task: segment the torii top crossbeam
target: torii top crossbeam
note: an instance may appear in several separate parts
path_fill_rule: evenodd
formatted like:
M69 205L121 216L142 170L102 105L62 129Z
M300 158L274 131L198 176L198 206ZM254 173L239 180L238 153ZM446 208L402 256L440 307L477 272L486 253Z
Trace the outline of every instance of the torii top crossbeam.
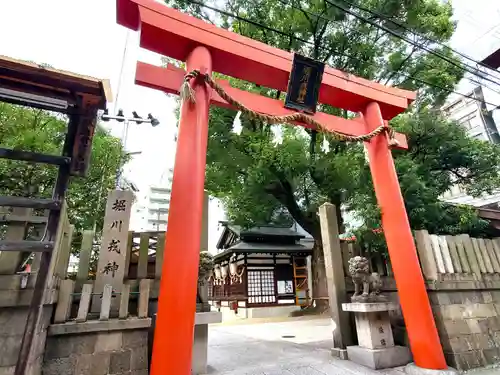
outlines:
M191 85L194 91L195 104L182 103L167 234L166 239L151 375L189 375L191 370L191 358L203 204L203 197L208 131L209 104L224 105L224 101L212 97L213 91L200 79L193 79ZM286 92L294 55L217 27L151 0L117 0L117 22L134 30L140 30L140 47L186 62L188 73L196 69L208 77L213 71ZM365 142L376 195L382 215L382 225L387 244L414 360L417 366L432 369L446 369L446 364L430 306L389 145L387 133L383 132ZM320 121L331 122L327 129L339 131L347 135L367 134L407 109L416 96L413 92L385 86L326 67L319 92L319 102L361 114L357 120L347 120L320 113L314 115ZM151 67L139 62L136 78L137 83L169 92L177 92L176 85L182 82L185 72L170 68ZM238 90L225 85L226 92L238 97L242 103L254 111L274 116L281 111L282 105L279 101ZM338 340L334 343L344 347L346 343Z
M213 59L212 66L213 71L261 85L286 92L293 59L293 54L220 28L150 0L118 0L118 23L129 28L140 31L140 46L144 48L184 62L194 45L203 45L208 46ZM414 92L387 86L348 74L326 66L320 91L319 102L354 112L361 112L369 102L375 101L379 103L383 118L388 120L406 110L416 96Z

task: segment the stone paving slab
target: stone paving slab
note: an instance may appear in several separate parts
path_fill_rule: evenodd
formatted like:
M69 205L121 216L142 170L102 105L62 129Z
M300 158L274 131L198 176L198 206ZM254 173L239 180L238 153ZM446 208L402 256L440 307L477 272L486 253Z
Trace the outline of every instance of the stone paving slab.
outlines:
M226 326L220 325L210 326L209 333L209 349L208 353L209 375L404 375L403 368L399 368L375 371L352 362L333 358L330 352L332 341L332 325L330 319L315 319L306 321L300 320L250 325L251 324ZM493 368L470 372L470 375L500 375L500 368Z

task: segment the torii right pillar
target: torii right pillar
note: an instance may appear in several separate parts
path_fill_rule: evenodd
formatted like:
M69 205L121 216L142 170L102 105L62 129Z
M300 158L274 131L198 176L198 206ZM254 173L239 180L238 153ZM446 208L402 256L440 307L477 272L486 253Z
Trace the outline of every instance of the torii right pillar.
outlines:
M374 189L381 212L382 225L388 249L396 283L402 311L407 329L414 360L418 366L426 369L445 370L447 366L433 317L412 234L388 141L388 133L383 133L365 143L368 152L370 168L373 180ZM367 132L371 131L384 123L378 102L370 102L363 112L363 116Z

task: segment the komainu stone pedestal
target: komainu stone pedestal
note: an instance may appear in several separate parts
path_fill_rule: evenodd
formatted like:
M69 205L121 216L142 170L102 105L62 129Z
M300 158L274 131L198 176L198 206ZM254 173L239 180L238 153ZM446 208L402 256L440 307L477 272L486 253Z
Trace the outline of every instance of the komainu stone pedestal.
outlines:
M411 355L408 348L400 346L395 346L389 318L389 311L397 309L399 305L389 302L377 302L375 303L343 303L342 307L344 311L354 312L359 346L347 346L347 352L349 360L373 369L380 369L389 368L406 365L411 361Z

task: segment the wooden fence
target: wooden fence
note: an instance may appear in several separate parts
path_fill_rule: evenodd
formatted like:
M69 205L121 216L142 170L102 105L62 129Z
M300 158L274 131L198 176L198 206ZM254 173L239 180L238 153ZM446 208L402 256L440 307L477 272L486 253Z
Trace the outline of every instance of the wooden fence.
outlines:
M386 276L390 277L393 275L391 265L389 260L387 256L377 252L371 252L366 249L362 248L355 243L351 242L341 242L342 258L343 262L344 274L349 277L349 268L348 263L349 259L355 256L361 256L366 257L369 261L370 268L370 272L377 272L382 276Z
M10 241L32 240L34 241L42 239L47 221L48 212L41 212L28 208L20 207L16 207L9 209L5 207L0 207L0 223L1 233L0 238ZM59 223L58 230L54 246L53 254L50 271L53 276L58 276L65 275L65 268L68 263L74 227L69 222L66 209L66 204L63 203L61 209L61 219ZM0 253L0 275L12 275L23 270L25 264L31 262L31 272L35 272L39 269L40 253L35 254L24 252L9 251ZM54 281L50 278L49 284Z
M500 275L500 238L487 239L481 238L472 238L466 234L453 236L449 235L436 235L430 234L425 230L414 231L414 236L421 267L426 280L440 280L445 275L461 274L474 276L479 279L484 275ZM377 272L381 275L390 277L394 274L388 257L379 253L372 253L360 248L354 243L341 243L342 255L345 275L349 276L348 261L351 257L358 255L365 256L370 260L370 272Z
M160 279L163 260L163 253L165 237L164 232L139 232L129 231L128 242L126 249L126 268L124 280L150 278ZM71 246L74 236L74 226L70 224L64 203L61 221L55 246L53 265L52 269L54 276L64 279L70 276L81 283L95 278L95 274L92 270L92 253L95 246L94 232L90 230L83 231L78 263L78 269L75 275L68 275L68 268L71 252ZM47 213L38 213L28 208L17 208L1 210L0 206L0 238L12 241L18 241L27 239L38 240L42 238L47 219ZM28 263L29 253L15 252L0 252L0 275L14 274L22 270L23 263ZM37 272L40 254L33 256L31 263L31 272Z
M87 283L82 286L81 292L77 293L75 287L75 281L67 279L61 282L59 291L59 295L54 317L54 323L64 323L68 321L75 321L79 323L97 319L103 321L110 319L111 308L115 299L119 300L117 317L120 319L126 319L130 317L147 318L151 285L151 280L147 279L139 280L139 291L132 291L130 283L124 283L121 288L121 292L115 292L111 285L105 285L102 293L93 293L94 283ZM135 304L131 302L133 294L137 296ZM90 306L96 301L100 301L99 306ZM99 295L99 299L92 298Z

